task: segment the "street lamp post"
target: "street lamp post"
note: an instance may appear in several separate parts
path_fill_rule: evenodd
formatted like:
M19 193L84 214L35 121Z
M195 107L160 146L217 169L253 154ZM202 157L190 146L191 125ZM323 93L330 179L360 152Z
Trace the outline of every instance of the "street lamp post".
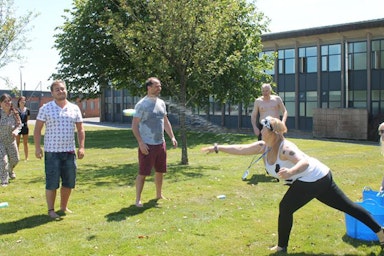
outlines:
M23 66L21 66L19 67L20 75L20 96L23 96L23 84L22 81L23 83L22 78L22 70Z

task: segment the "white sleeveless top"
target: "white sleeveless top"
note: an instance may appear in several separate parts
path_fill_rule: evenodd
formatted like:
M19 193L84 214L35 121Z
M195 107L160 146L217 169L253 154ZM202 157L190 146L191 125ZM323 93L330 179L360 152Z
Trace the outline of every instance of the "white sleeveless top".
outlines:
M305 154L300 150L296 146L296 150L308 159L309 165L307 169L297 174L290 177L289 179L285 180L285 184L292 184L296 180L307 182L314 182L322 178L328 174L330 169L325 165L318 160ZM268 174L278 179L281 179L277 174L280 168L284 167L289 168L293 167L295 164L290 161L286 160L281 160L279 157L282 148L284 144L285 140L283 140L280 145L276 161L273 165L268 163L267 154L265 154L264 159L265 167ZM294 144L291 145L294 146Z

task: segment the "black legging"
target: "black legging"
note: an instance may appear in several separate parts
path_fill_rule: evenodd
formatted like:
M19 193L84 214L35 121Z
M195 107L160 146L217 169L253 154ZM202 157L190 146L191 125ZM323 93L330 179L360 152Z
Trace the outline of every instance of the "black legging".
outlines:
M299 209L310 201L315 198L321 202L331 207L346 213L360 221L370 228L373 232L377 233L381 230L381 226L375 221L368 211L358 204L355 203L349 199L333 180L331 170L326 176L315 182L305 182L297 180L291 185L282 199L279 206L278 231L278 246L283 247L287 247L293 222L293 213Z

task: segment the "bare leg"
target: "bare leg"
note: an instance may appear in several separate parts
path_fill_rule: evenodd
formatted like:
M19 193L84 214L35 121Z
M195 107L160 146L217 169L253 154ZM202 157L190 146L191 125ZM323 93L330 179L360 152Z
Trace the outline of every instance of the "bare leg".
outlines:
M56 190L46 190L46 199L48 210L48 215L52 218L57 218L61 217L59 215L55 213L54 209L56 194Z
M18 149L19 149L20 139L21 139L21 135L20 134L16 136L16 141Z
M144 184L146 177L147 176L141 175L139 174L136 179L136 206L139 207L143 207L143 205L141 201L141 194L143 190Z
M25 160L28 160L28 134L24 134L23 137L23 144L24 148Z
M64 212L67 212L72 213L72 211L67 208L67 206L72 189L67 187L61 187L61 197L60 210Z
M156 193L156 199L165 199L165 198L162 194L163 175L165 174L159 172L155 172L155 177Z

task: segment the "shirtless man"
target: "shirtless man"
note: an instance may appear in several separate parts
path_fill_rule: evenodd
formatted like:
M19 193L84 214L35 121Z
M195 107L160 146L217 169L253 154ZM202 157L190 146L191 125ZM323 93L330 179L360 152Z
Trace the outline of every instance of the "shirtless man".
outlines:
M282 113L282 121L285 125L288 113L281 98L276 95L271 95L272 89L270 84L262 84L261 88L262 92L262 96L256 99L254 103L254 108L251 115L251 121L255 135L259 137L259 141L261 139L261 135L260 130L259 123L263 119L268 116L271 116L276 118L280 118L280 113ZM259 113L260 115L259 121L258 123L256 120Z

